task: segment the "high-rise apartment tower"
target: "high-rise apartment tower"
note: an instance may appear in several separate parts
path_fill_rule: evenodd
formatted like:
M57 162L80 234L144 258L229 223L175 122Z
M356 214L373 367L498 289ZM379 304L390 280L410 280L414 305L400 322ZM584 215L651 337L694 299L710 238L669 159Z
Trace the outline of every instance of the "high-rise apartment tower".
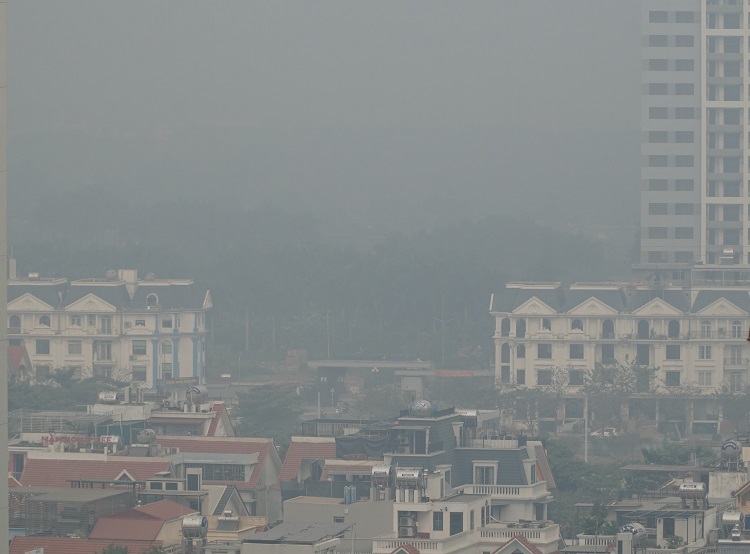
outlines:
M693 268L702 268L701 274L725 275L728 269L740 271L736 275L750 275L750 3L746 0L642 0L642 80L641 145L642 171L640 263L634 268L644 275L657 272L672 282L685 281Z

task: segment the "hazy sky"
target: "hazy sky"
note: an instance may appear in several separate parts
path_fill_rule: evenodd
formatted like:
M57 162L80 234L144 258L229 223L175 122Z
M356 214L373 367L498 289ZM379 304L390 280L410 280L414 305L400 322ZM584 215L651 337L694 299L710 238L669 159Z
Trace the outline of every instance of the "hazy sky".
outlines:
M239 196L251 207L276 204L353 214L424 220L514 213L542 219L637 226L639 93L639 7L636 1L610 0L379 1L257 2L252 1L130 0L126 2L11 0L9 14L9 186L45 189L111 184L133 191L172 194L226 193Z

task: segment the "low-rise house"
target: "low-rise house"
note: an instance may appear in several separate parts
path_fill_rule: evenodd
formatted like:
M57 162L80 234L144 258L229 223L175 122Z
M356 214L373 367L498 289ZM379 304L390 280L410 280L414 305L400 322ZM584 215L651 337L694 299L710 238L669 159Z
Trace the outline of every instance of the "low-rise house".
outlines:
M308 494L306 484L312 481L320 481L324 463L327 458L336 458L336 440L331 437L300 437L294 436L291 440L279 475L278 486L282 493L282 499L288 499L296 496Z
M164 500L157 502L135 507L111 516L107 516L99 518L89 536L90 539L116 541L141 541L145 543L161 542L164 547L179 545L182 541L182 520L184 516L198 514L197 512L170 500Z

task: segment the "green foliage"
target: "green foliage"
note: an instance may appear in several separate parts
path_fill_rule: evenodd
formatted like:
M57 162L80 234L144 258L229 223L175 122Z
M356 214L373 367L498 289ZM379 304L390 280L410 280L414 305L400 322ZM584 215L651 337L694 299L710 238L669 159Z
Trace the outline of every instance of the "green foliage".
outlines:
M94 403L100 390L120 387L124 384L105 377L96 377L78 381L72 378L72 374L65 370L57 370L47 383L33 384L28 381L13 379L9 382L8 391L8 410L24 409L37 410L43 409L52 410L68 410Z
M684 539L679 536L672 535L664 538L666 538L666 545L667 549L676 549L681 547L684 543Z
M237 390L238 403L233 415L240 420L237 430L238 435L248 437L272 438L277 446L284 450L290 442L291 436L298 433L299 427L299 415L301 414L299 390L295 385L265 385L244 390Z
M250 352L242 357L242 363L266 355L279 360L288 348L308 348L311 359L327 357L329 344L332 357L370 359L385 355L441 361L444 350L446 366L467 369L488 367L494 348L491 337L492 321L486 308L491 293L500 290L508 279L563 280L610 278L618 276L605 248L591 240L553 228L510 218L489 218L477 222L443 226L427 232L378 238L373 244L327 240L332 222L317 221L309 215L267 210L249 211L243 206L222 202L144 204L113 189L98 188L77 193L46 196L26 205L30 213L11 227L11 242L22 269L73 278L100 275L106 268L130 266L162 276L185 276L212 290L215 307L212 317L216 344L209 348L209 365L216 373L233 372L239 359L233 353L245 348L245 320L249 308ZM75 221L89 221L85 232Z

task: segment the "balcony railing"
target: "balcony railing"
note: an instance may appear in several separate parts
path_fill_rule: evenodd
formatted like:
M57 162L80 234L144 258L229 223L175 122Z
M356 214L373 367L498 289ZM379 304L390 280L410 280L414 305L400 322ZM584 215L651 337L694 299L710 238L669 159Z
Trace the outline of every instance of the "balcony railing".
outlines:
M506 498L511 498L534 499L546 496L548 492L545 482L541 481L531 485L495 485L469 484L465 485L461 488L465 494L490 495L493 499Z
M537 543L548 544L559 539L560 533L559 525L549 522L543 522L498 523L493 523L480 529L480 537L483 543L489 540L495 541L499 539L504 542L516 536L521 535L533 543Z
M382 554L391 552L405 545L409 545L413 546L422 552L429 552L438 554L444 552L454 552L460 550L465 546L472 544L475 540L476 530L472 531L465 531L449 537L441 539L424 539L416 537L412 538L394 537L392 533L378 537L373 540L373 553Z
M746 369L750 364L750 359L746 358L737 358L731 357L724 359L724 366L727 367L739 368Z

